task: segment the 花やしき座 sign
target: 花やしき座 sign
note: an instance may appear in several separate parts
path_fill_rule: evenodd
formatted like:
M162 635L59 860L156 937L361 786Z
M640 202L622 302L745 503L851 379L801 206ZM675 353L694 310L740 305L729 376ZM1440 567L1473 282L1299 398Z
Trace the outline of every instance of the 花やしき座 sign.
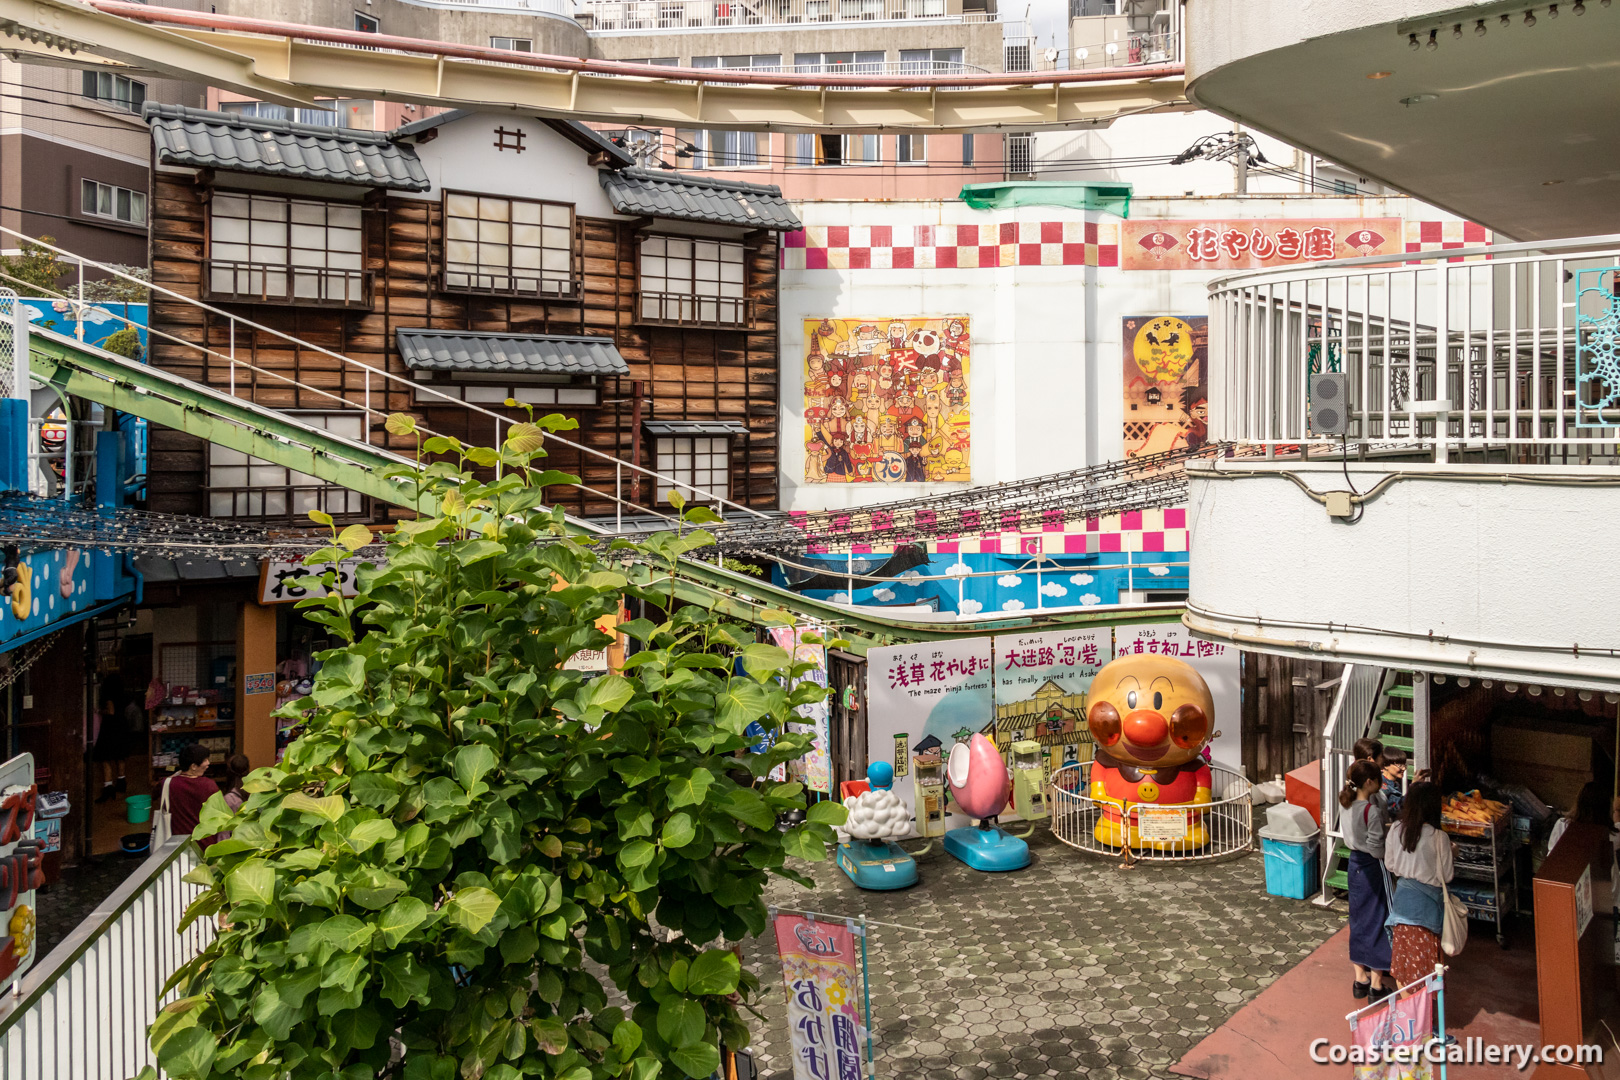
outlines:
M1136 220L1121 223L1121 269L1128 270L1254 269L1333 259L1403 253L1404 247L1402 218L1363 219L1302 219Z

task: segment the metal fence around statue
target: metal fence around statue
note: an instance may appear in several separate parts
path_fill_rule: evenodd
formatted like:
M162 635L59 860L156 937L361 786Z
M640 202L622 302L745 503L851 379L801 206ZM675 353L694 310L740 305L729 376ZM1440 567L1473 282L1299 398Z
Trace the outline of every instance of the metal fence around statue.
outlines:
M1051 779L1051 825L1054 836L1062 842L1086 853L1151 862L1204 862L1238 856L1253 849L1253 816L1250 784L1239 772L1212 763L1213 789L1219 796L1208 803L1185 806L1147 806L1090 797L1090 761L1065 766L1055 771ZM1111 816L1123 821L1123 837L1138 837L1137 843L1119 847L1098 840L1098 826ZM1178 819L1184 834L1176 837Z

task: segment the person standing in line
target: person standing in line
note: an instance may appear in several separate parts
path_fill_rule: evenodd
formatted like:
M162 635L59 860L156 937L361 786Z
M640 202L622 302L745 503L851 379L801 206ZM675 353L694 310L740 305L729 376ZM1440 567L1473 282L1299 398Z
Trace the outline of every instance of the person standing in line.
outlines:
M1444 889L1454 876L1454 849L1452 840L1441 829L1442 796L1438 785L1428 781L1417 781L1407 790L1398 820L1390 827L1385 842L1385 864L1396 883L1387 924L1392 927L1391 970L1397 988L1430 976L1440 961L1444 914Z
M211 797L221 793L219 784L206 776L210 761L210 751L198 742L182 747L178 755L179 771L165 782L163 797L171 814L171 829L174 836L191 836L198 826L202 807ZM198 843L204 848L217 838L210 836Z
M135 741L129 717L124 707L122 685L111 677L102 684L100 697L99 722L91 752L92 760L99 764L103 782L101 791L95 801L99 803L109 802L127 792L126 763L134 748Z
M1381 750L1378 760L1383 774L1382 795L1389 816L1392 821L1400 815L1406 789L1405 778L1408 762L1408 757L1405 751L1394 747L1386 747Z
M1353 998L1378 1001L1394 989L1387 976L1392 963L1390 936L1386 924L1390 911L1384 862L1386 822L1378 799L1382 778L1377 765L1371 760L1357 760L1351 765L1347 779L1338 797L1341 806L1340 831L1349 850L1348 891L1350 910L1350 956L1354 971Z

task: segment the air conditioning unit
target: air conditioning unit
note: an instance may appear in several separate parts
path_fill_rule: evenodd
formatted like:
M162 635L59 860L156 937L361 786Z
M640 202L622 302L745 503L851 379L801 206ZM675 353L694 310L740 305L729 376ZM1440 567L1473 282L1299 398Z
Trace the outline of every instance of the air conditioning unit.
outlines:
M1309 430L1315 437L1345 435L1348 430L1351 384L1347 374L1336 372L1319 372L1309 374Z

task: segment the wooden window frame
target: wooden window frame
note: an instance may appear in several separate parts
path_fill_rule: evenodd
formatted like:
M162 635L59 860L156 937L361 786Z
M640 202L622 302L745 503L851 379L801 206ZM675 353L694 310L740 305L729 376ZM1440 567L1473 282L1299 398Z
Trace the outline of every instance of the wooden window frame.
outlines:
M688 504L709 505L710 499L699 491L714 491L713 485L698 485L695 464L689 465L684 476L678 472L673 464L665 467L663 442L685 442L690 444L687 454L693 458L697 454L696 441L701 440L716 440L725 444L724 488L716 493L725 500L731 500L732 477L737 435L733 433L694 433L677 435L651 435L654 471L659 478L666 477L676 482L666 489L663 478L653 481L655 505L661 507L673 506L667 499L671 491L680 490ZM670 454L679 454L679 449L671 446ZM704 452L713 454L713 449Z
M636 238L636 270L637 290L634 297L634 322L638 325L662 325L744 330L752 329L754 314L752 298L748 295L751 247L743 240L692 236L670 233L641 233ZM690 289L686 292L650 289L645 286L644 265L644 244L649 240L712 243L739 249L742 274L741 297L728 297L699 293L696 275L697 259L695 255L688 260L692 267L688 282ZM707 301L714 305L715 319L702 318L702 308ZM723 317L729 311L734 318ZM654 310L649 314L649 304Z
M438 265L438 291L446 293L529 298L540 300L577 300L583 288L577 204L502 194L451 189L443 189L439 201L440 215ZM454 196L503 200L509 203L529 203L541 206L565 207L568 211L569 265L566 290L555 292L521 290L514 288L484 288L474 285L452 284L449 280L449 222L449 200ZM507 241L508 257L505 276L509 281L516 280L511 263L511 241ZM465 275L471 278L496 276L472 273ZM548 250L543 243L538 250L542 252ZM542 276L536 280L543 282L549 279ZM509 212L507 224L512 224ZM538 273L545 274L543 266Z
M373 275L367 267L367 208L363 202L286 195L248 189L210 188L205 203L205 256L201 270L200 291L203 298L217 302L274 304L278 306L369 309L372 303ZM283 246L285 261L277 263L219 259L215 254L215 200L220 196L287 203L286 236ZM293 263L292 229L295 224L292 218L293 203L318 204L324 206L352 206L360 212L358 268L340 268L305 266ZM313 277L320 283L321 296L300 296L295 293L296 276ZM255 273L262 277L265 287L256 292L236 289L245 273L250 284ZM215 270L232 274L232 289L215 290ZM271 273L284 276L285 288L273 294L267 289ZM332 278L339 277L343 283L336 296L329 296ZM320 226L329 234L332 227L328 220ZM255 247L250 237L244 246ZM330 243L323 249L330 255Z
M308 510L319 509L329 513L336 519L370 520L373 510L371 497L311 476L311 482L298 482L299 471L215 444L209 444L204 463L203 486L205 516L216 518L244 518L267 521L284 520L299 523L306 522ZM320 420L334 417L359 419L364 433L365 417L354 410L332 409L287 410L289 415L327 430L332 430ZM244 484L216 483L216 469L241 469L246 476ZM254 470L271 469L280 474L273 483L253 483ZM267 509L269 499L280 496L284 508L275 512ZM220 499L230 500L229 508L216 513L216 505ZM219 454L240 456L241 462L229 457L223 461L214 460Z

